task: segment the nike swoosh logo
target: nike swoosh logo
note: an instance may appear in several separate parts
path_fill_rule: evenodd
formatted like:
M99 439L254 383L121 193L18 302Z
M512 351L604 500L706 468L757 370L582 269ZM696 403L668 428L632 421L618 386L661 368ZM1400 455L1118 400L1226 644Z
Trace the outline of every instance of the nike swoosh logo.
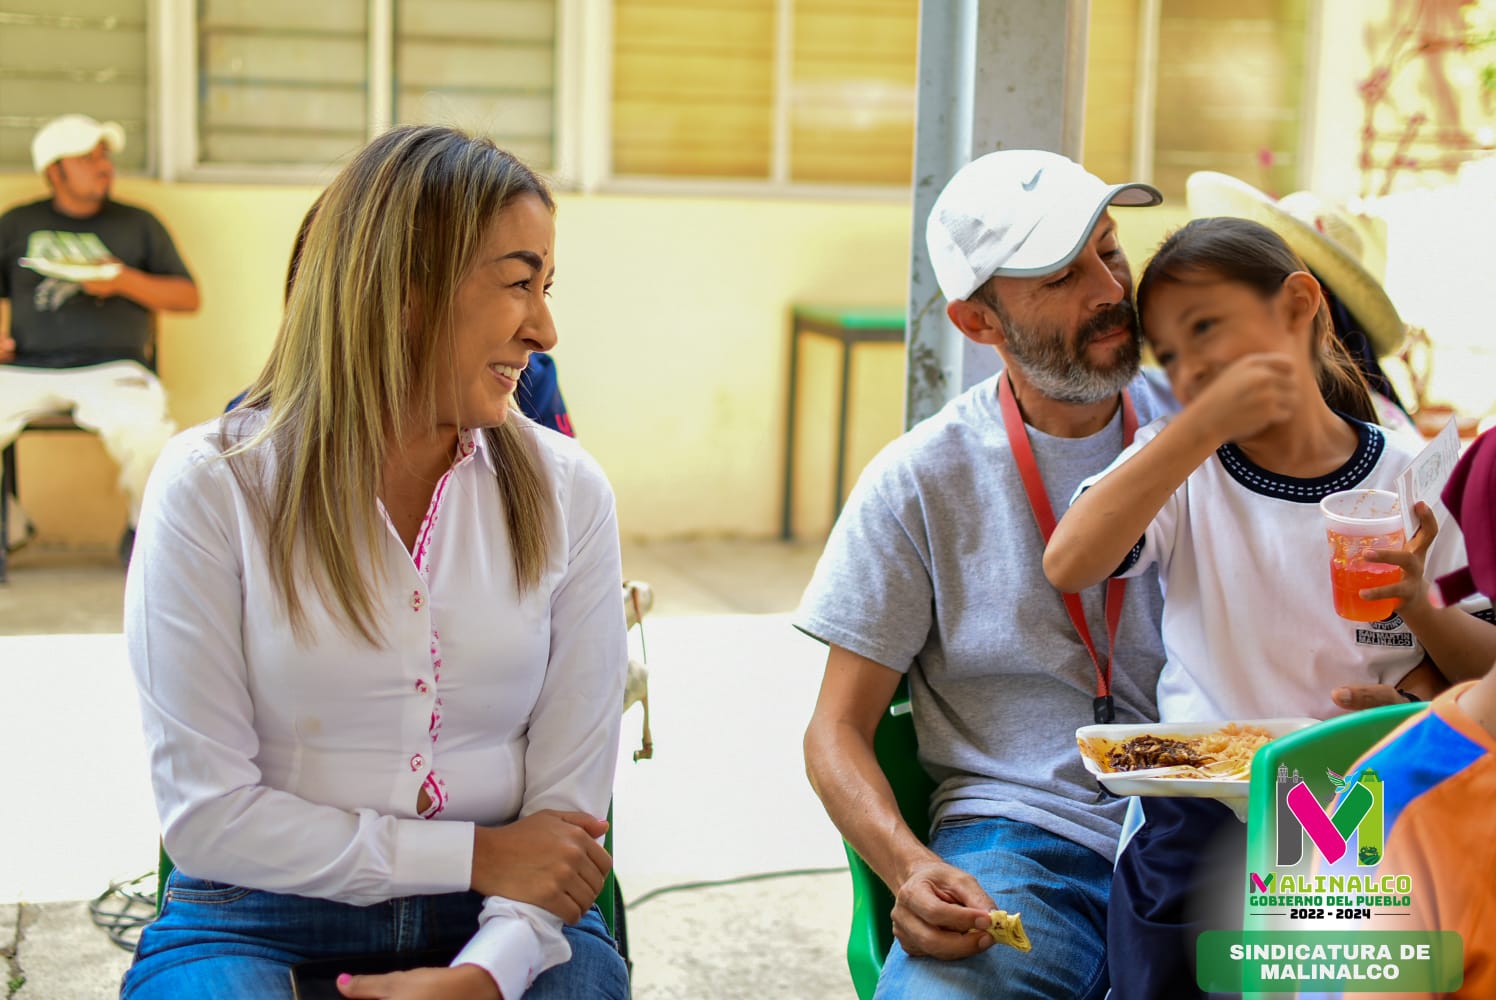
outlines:
M1039 168L1029 181L1022 183L1022 188L1026 191L1032 191L1037 184L1043 172L1043 168Z

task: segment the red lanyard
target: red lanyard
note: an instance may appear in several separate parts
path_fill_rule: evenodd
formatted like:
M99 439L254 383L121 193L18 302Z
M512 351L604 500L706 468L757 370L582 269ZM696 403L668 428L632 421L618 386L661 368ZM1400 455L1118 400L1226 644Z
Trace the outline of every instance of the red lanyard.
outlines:
M999 379L998 395L1005 430L1036 522L1047 546L1056 525L1056 520L1008 377L1005 372ZM1112 578L1108 582L1104 605L1108 634L1108 656L1104 666L1095 648L1078 593L1065 593L1061 595L1074 628L1091 657L1097 676L1097 695L1092 704L1097 724L1111 723L1115 715L1110 683L1112 656L1125 593L1126 579ZM1137 417L1129 395L1125 389L1121 393L1123 448L1131 444L1137 427Z

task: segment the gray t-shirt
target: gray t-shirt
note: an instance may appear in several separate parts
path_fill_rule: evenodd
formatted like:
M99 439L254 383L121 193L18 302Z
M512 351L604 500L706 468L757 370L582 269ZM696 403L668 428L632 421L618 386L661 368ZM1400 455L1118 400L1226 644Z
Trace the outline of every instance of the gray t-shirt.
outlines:
M966 817L1003 817L1032 824L1112 858L1125 802L1106 795L1083 767L1074 737L1075 728L1092 723L1097 674L1057 592L1042 574L1043 541L1027 500L1002 423L995 376L975 386L884 449L865 470L835 525L795 620L802 631L908 675L921 762L938 784L932 803L932 823ZM1162 601L1154 571L1128 582L1111 679L1117 724L1156 720L1155 689L1164 654L1160 633ZM1081 480L1107 467L1122 448L1121 409L1105 429L1085 439L1058 438L1027 428L1055 515L1062 515ZM1178 408L1161 378L1140 375L1129 387L1141 424ZM1092 639L1105 656L1104 584L1082 594Z

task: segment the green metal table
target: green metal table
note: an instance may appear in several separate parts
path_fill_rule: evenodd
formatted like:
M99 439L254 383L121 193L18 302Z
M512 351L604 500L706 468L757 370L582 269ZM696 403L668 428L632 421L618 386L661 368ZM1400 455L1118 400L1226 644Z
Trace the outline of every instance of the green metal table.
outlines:
M833 520L840 512L844 487L850 378L853 347L859 343L904 343L906 315L904 308L864 307L839 308L826 306L798 305L791 309L789 379L786 426L781 538L787 541L793 537L792 513L800 340L806 334L828 337L841 345L840 391L833 513Z

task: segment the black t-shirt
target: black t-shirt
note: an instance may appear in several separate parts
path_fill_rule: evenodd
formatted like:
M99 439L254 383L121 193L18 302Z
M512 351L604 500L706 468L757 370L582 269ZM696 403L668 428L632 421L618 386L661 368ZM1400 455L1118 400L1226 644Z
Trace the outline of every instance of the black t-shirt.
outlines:
M13 365L52 368L77 367L120 360L146 362L152 322L150 311L123 296L98 298L85 294L80 283L44 275L19 263L22 258L79 263L117 258L126 265L149 274L191 277L164 226L147 210L110 201L89 219L72 218L55 210L49 199L17 207L0 217L0 296L10 300L10 334L17 344Z

